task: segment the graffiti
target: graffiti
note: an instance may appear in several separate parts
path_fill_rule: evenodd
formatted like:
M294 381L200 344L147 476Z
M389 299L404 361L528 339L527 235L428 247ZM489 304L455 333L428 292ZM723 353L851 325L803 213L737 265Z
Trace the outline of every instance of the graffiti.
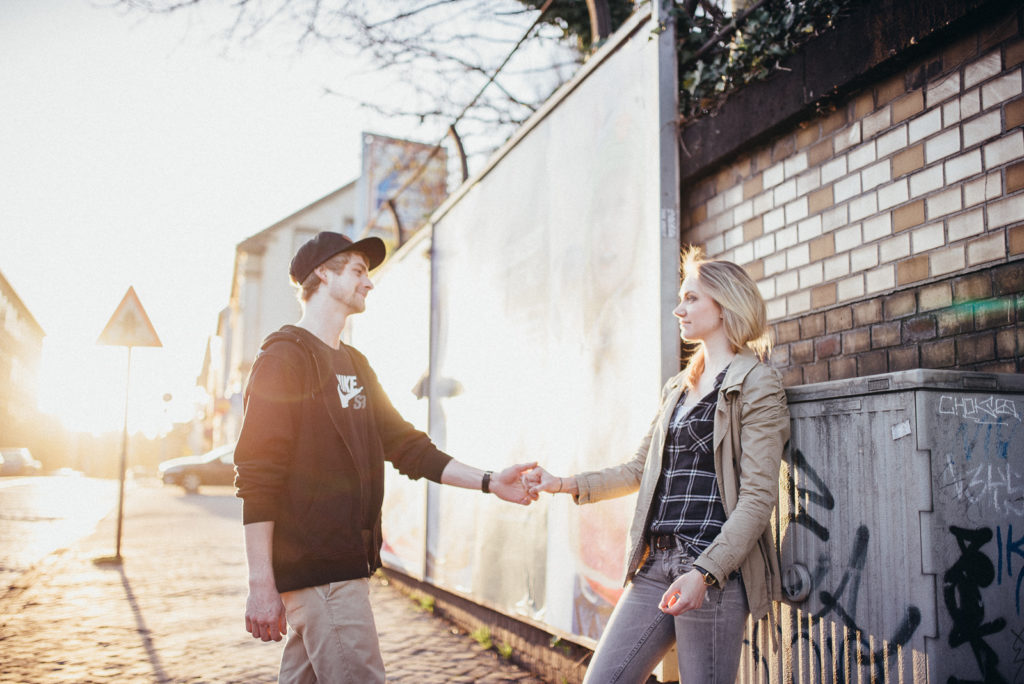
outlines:
M995 424L1009 418L1015 419L1020 423L1021 417L1013 400L991 396L983 399L972 396L957 397L945 395L940 397L938 412L942 415L951 415L983 424Z
M829 530L809 514L801 504L801 500L806 498L807 502L819 505L830 511L835 508L835 499L824 481L807 461L800 449L794 449L791 456L793 469L789 473L787 479L787 490L789 494L789 499L794 502L794 509L790 515L790 521L805 527L823 541L829 541ZM797 487L793 471L801 472L819 491L812 491L803 487Z
M872 681L882 681L898 649L908 644L921 623L922 617L920 609L913 605L906 606L902 620L888 640L879 648L872 650L871 642L872 636L857 619L860 586L868 559L869 527L860 524L855 531L854 540L842 575L833 590L819 590L817 596L821 606L813 615L815 622L833 619L843 626L836 638L798 615L799 611L792 611L789 629L791 645L797 646L802 643L811 657L817 660L817 672L825 664L848 659L849 666L834 669L837 684L862 680L858 668L870 668ZM800 449L793 449L790 454L792 467L786 478L787 499L794 504L788 520L806 529L821 541L830 541L831 530L809 508L813 505L827 512L835 509L836 501L826 481L811 465ZM820 553L810 574L812 586L821 588L832 568L832 559L828 553ZM751 634L750 644L755 667L767 667L767 661L758 649L757 631ZM797 486L798 479L803 486Z
M939 476L937 485L940 493L945 500L963 503L968 507L983 507L987 510L990 503L993 513L1019 516L1024 515L1024 475L1019 468L1011 466L1010 462L995 464L973 464L960 467L954 461L952 454L945 454L945 465Z
M1012 647L1014 656L1013 663L1016 667L1014 681L1020 681L1023 673L1024 675L1024 630L1011 630L1014 639Z
M1012 525L1007 525L1006 542L1004 547L1003 540L1002 526L997 527L996 532L998 555L997 584L1001 585L1003 580L1003 567L1005 554L1006 577L1013 579L1013 556L1024 558L1024 536L1014 541ZM1016 613L1019 617L1021 610L1020 594L1022 582L1024 582L1024 567L1022 567L1017 575L1015 585L1015 603Z
M948 639L949 646L954 649L969 643L982 679L976 682L1002 683L1007 682L998 671L999 656L986 641L986 637L1001 632L1006 626L1006 620L1000 617L985 624L985 610L981 589L992 584L996 577L996 570L991 559L980 549L994 537L990 528L967 529L950 526L949 531L955 536L961 557L943 575L943 598L953 624ZM948 684L970 684L973 680L964 680L951 677Z

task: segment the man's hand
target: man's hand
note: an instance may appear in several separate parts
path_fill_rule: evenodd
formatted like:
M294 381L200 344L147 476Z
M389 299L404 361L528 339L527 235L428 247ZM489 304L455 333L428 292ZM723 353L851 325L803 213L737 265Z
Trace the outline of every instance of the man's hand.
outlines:
M264 583L256 585L250 585L249 593L246 602L245 619L246 629L255 638L261 639L265 642L270 641L280 641L287 632L287 627L284 607L280 595L274 586Z
M700 609L706 594L707 589L702 574L694 568L675 580L664 593L658 608L668 615L677 616L689 610Z
M536 462L513 465L491 476L489 490L503 500L524 505L528 505L533 501L537 499L537 495L530 492L526 485L525 480L527 473L537 466Z

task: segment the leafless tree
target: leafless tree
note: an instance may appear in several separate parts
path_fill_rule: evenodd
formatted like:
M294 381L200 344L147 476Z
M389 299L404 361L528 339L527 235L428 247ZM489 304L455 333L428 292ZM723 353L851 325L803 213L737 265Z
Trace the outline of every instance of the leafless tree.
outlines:
M213 31L222 34L226 44L241 44L272 32L276 40L289 40L299 49L327 47L348 64L361 63L379 79L381 87L368 95L363 87L358 93L342 81L324 84L327 91L352 100L383 116L410 120L442 135L459 116L457 130L470 156L485 154L505 140L577 68L584 56L573 40L572 27L562 20L536 24L497 77L495 72L538 18L541 1L521 0L97 0L126 12L155 14L191 12L217 5L224 23ZM632 0L618 0L619 4L632 4Z

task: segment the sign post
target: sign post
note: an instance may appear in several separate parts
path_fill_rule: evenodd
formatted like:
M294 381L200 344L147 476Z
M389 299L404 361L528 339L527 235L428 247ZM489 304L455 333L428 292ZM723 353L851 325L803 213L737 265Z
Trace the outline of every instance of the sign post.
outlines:
M133 288L130 287L97 340L98 344L110 346L127 346L127 366L123 434L119 473L119 490L115 562L121 563L121 546L124 503L124 494L128 444L128 417L131 362L131 354L133 346L162 347L160 340Z

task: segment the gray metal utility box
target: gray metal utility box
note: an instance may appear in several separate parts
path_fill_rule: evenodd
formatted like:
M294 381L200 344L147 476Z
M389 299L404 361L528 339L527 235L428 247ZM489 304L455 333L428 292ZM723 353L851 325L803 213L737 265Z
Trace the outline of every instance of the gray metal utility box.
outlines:
M787 391L792 419L792 436L780 476L779 532L785 600L774 628L781 648L775 652L764 624L751 628L740 681L817 682L1024 682L1024 620L1020 611L1024 579L1024 375L917 370L795 387Z

